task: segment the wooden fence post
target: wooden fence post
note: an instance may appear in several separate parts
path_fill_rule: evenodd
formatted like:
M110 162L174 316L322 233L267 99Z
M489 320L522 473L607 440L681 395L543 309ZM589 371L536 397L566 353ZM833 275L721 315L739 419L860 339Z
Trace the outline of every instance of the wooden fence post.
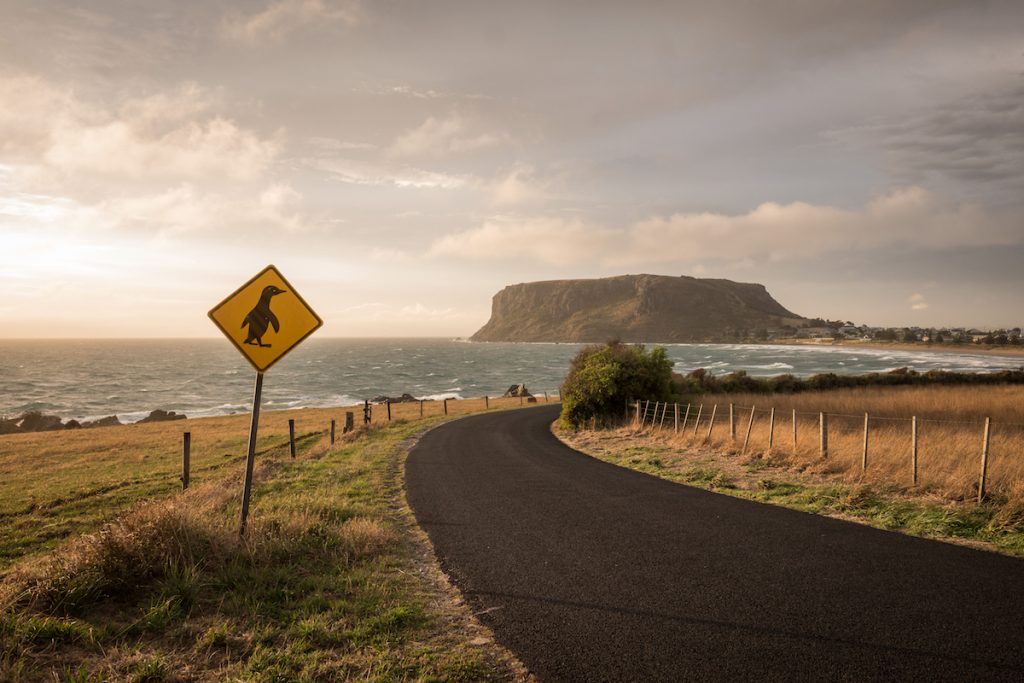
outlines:
M981 503L985 495L985 491L987 468L990 444L991 418L986 417L985 421L981 467L978 490L978 503Z
M346 420L344 429L342 433L347 433L354 430L354 413L351 411L347 411L345 415L346 415Z
M638 399L635 403L635 414L634 425L639 425L640 419L640 403Z
M640 421L640 428L642 429L645 422L648 410L649 404L649 400L645 400L644 406Z
M443 403L444 415L448 415L447 400L448 400L446 397L444 400L443 398Z
M486 394L485 397L485 410L489 410L489 398Z
M912 482L915 486L918 482L918 425L917 416L912 416Z
M363 410L364 416L364 423L369 425L372 421L372 408L368 400L364 400L364 406Z
M821 458L828 458L828 422L827 415L823 412L819 412L820 441L819 445Z
M700 418L701 418L703 406L702 402L699 406L698 412L696 416L695 422L692 435L696 436Z
M659 424L659 429L663 429L665 419L667 412L668 402L666 402L662 409L662 413L661 420Z
M685 432L687 421L688 423L688 417L690 413L691 408L691 404L688 402L686 409L684 417L681 428L681 430Z
M182 464L182 473L181 478L183 491L188 489L190 480L190 449L191 437L190 432L183 432L183 439Z
M419 402L420 413L420 417L422 418L424 414L424 401L422 398Z
M714 425L717 408L717 404L714 404L709 424L705 438L705 441L709 440L712 434L712 430Z
M679 432L679 404L674 402L674 432L677 433Z
M769 429L768 448L769 452L772 450L774 441L775 410L773 406L770 411L770 420Z
M336 419L331 419L330 426L330 443L332 446L335 442Z
M792 436L793 454L795 455L797 451L798 444L797 429L797 413L796 409L792 409Z
M289 433L289 440L290 456L294 459L296 456L295 424L295 419L288 419Z
M741 454L745 453L748 445L752 429L752 425L754 420L756 406L752 406L744 440L742 449L741 450Z
M387 420L390 422L392 418L391 411L391 404L390 399L386 399L387 416Z
M866 472L868 461L869 437L869 415L866 411L864 415L863 448L862 453L862 472Z
M544 395L544 397L545 403L549 402L549 399L548 394L545 390Z
M730 402L729 407L729 427L730 439L735 442L736 436L735 416L734 409L734 404Z

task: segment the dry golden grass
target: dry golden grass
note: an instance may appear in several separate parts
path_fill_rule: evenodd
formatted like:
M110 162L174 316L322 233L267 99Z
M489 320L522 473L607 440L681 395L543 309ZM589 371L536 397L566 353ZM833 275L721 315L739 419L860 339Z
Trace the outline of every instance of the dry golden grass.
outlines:
M70 536L96 529L101 523L140 500L164 498L180 489L182 432L191 432L191 481L194 486L240 471L246 454L249 414L169 422L0 436L0 576L16 559L54 547ZM335 420L336 439L341 443L346 411L354 413L356 427L363 426L363 405L332 408L261 412L257 450L260 455L288 456L288 419L295 420L296 437L300 449L312 446L330 432L331 420ZM421 409L425 417L448 415L455 416L489 409L506 409L520 406L519 397L457 400L392 404L392 421L419 419ZM386 405L372 405L372 424L377 427L388 423Z
M809 468L848 483L878 483L901 486L919 493L935 493L954 501L976 497L980 471L985 417L993 418L985 491L991 496L1007 501L1024 495L1024 387L922 387L862 388L783 395L732 394L707 396L691 406L690 417L684 421L686 405L680 407L680 430L676 434L673 408L662 423L659 411L657 437L688 447L703 443L726 453L742 453L752 409L754 418L745 452L804 469ZM822 411L828 415L828 457L822 458L819 441L819 415ZM917 484L914 480L911 417L918 417ZM867 468L863 470L864 414L869 413L869 435ZM735 438L730 434L730 403L733 407ZM771 408L775 409L774 429L771 424Z
M409 532L401 484L404 452L418 435L441 419L382 421L339 437L332 446L326 434L331 418L343 420L345 409L264 413L261 420L263 454L257 461L252 507L245 537L238 537L241 461L248 415L63 434L38 434L16 440L30 452L35 439L60 473L62 456L100 489L119 479L126 455L140 449L154 479L169 478L169 493L135 484L122 487L125 498L147 492L120 510L108 510L101 495L88 500L85 534L66 540L56 552L45 554L43 545L31 538L0 582L0 681L71 680L518 680L527 678L508 653L497 646L463 606L445 606L450 599L420 540ZM186 493L175 492L181 430L191 430L194 445L214 443L212 458L221 446L234 444L233 467L207 468ZM287 419L295 419L302 435L296 460L287 453ZM47 478L47 467L11 471L23 481ZM74 450L59 451L62 447L88 445L95 460L90 468ZM31 511L7 516L9 521L42 520ZM51 493L41 480L36 492ZM118 441L131 446L118 451Z

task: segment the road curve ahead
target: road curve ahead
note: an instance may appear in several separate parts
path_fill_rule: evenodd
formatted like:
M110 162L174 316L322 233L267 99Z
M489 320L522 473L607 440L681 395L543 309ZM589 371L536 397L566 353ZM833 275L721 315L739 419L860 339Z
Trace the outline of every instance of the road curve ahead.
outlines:
M668 482L598 461L562 445L549 431L557 406L468 417L430 431L409 455L406 467L407 496L417 518L431 538L442 565L486 624L542 681L911 680L919 681L1024 680L1024 561L723 496Z

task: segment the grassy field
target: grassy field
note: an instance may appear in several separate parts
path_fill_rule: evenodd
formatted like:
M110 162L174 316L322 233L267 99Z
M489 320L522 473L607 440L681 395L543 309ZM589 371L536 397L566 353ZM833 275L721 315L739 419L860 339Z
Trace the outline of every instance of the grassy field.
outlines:
M978 541L1011 554L1024 554L1024 387L904 387L851 389L784 395L709 395L692 404L689 417L676 433L674 409L670 409L662 424L660 411L652 429L650 412L644 429L633 426L599 432L559 433L574 447L610 461L671 479L801 509L863 520L878 526L924 535ZM993 418L984 504L977 503L985 417ZM823 459L819 446L819 412L828 412L828 455ZM918 416L917 483L914 479L911 417ZM863 467L864 413L870 415L867 467ZM729 403L733 404L735 439L730 432ZM793 436L793 410L797 410L795 447ZM683 424L687 404L683 403L679 418ZM774 429L769 417L775 408Z
M419 433L445 419L442 414L419 419L419 404L393 405L390 425L382 408L375 406L374 425L341 437L345 409L263 413L257 473L248 534L240 540L237 525L248 416L0 437L3 578L0 589L0 680L55 681L514 680L524 678L520 667L469 614L436 565L428 544L405 506L401 475L405 452ZM192 487L179 492L181 433L192 433ZM296 419L299 453L293 461L287 447L287 419ZM470 401L448 401L450 416L484 408ZM338 420L338 441L331 447L327 434L331 418ZM400 418L415 407L414 419Z
M248 416L221 417L151 424L0 436L0 577L17 558L56 546L70 536L82 533L141 499L168 495L180 489L182 432L191 431L191 480L197 484L239 469L245 457L248 434ZM297 443L304 448L328 435L332 418L336 421L336 435L340 436L347 412L353 412L357 426L364 422L361 406L262 413L257 452L277 457L288 454L288 419L295 419ZM452 416L484 410L485 399L423 401L422 410L425 417ZM418 403L392 404L392 420L419 419L422 406ZM521 406L519 398L498 398L485 401L490 409L504 409ZM373 405L372 425L387 424L387 406Z

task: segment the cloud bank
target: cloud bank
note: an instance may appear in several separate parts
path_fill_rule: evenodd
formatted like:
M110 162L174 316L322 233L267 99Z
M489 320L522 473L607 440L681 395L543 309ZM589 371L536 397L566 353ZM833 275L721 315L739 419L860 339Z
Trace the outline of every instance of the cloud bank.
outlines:
M906 187L875 198L857 210L798 202L783 204L767 202L744 214L679 213L664 217L652 217L620 228L600 226L577 218L545 217L499 217L487 221L480 227L442 237L431 245L429 256L477 260L500 260L515 258L558 266L588 263L617 267L710 261L740 262L746 259L777 262L818 257L833 252L866 250L889 246L950 249L965 246L1022 244L1024 237L1014 216L994 214L976 205L950 203L920 187Z

